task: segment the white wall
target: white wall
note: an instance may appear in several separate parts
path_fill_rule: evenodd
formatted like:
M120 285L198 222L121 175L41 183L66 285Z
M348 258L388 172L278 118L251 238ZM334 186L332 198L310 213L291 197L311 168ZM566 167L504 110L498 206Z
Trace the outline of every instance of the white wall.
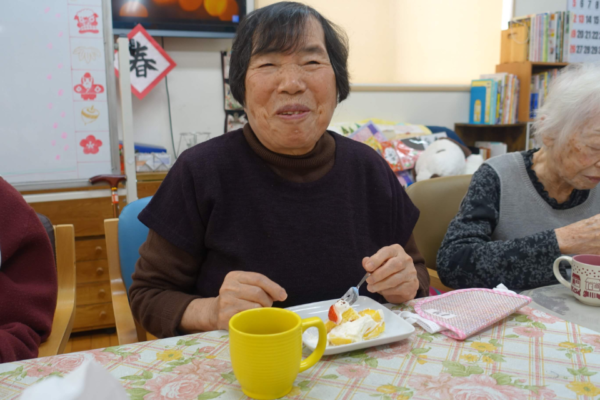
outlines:
M514 15L519 16L548 12L565 11L567 10L567 0L515 0Z
M502 18L503 2L511 0L299 0L313 7L325 17L337 24L347 33L350 45L349 64L350 73L358 83L445 84L469 84L473 77L492 72L499 60L500 48L500 29ZM255 0L255 6L260 8L283 0Z
M225 115L223 110L224 106L220 51L230 49L231 39L171 38L166 37L164 41L164 48L177 64L167 77L171 108L173 139L171 137L166 86L163 79L142 101L133 96L134 138L136 142L160 145L166 148L170 155L174 154L172 142L178 148L180 133L184 132L199 131L211 132L215 135L223 133ZM160 45L162 43L161 38L155 38Z
M453 129L454 123L459 122L468 122L469 104L470 93L466 91L462 92L361 92L351 92L348 99L341 103L336 110L333 118L333 122L350 122L370 118L379 118L394 121L430 125L439 125Z
M232 41L224 39L169 38L164 38L164 48L178 65L167 77L171 103L172 123L175 149L178 145L180 132L207 131L215 135L222 135L224 126L223 93L220 56L219 51L229 49ZM348 99L339 105L333 118L334 122L354 121L369 118L378 118L404 122L445 126L452 129L454 122L468 122L469 92L408 92L404 91L388 92L369 92L357 91L351 93ZM161 145L167 149L170 154L174 154L170 130L165 81L158 85L141 101L133 97L134 125L134 140L138 142ZM156 39L161 44L161 38Z

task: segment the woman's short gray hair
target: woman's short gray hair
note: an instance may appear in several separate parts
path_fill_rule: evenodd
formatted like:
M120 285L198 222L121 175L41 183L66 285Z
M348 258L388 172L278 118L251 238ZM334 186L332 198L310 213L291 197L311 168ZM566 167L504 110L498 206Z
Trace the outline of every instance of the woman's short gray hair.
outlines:
M543 138L553 138L559 146L565 142L569 136L582 128L594 117L600 115L600 63L583 63L581 64L573 64L563 69L560 75L551 82L548 94L543 105L538 111L534 124L535 138L539 145L544 145ZM520 84L529 84L527 81Z

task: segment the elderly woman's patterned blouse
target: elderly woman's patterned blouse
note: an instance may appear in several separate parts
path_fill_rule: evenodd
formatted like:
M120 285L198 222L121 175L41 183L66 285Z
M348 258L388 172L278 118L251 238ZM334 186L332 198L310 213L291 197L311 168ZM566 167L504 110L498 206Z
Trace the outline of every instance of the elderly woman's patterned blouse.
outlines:
M440 277L447 286L455 288L486 287L490 288L502 283L515 291L557 283L556 279L550 266L561 254L554 230L547 230L521 238L503 241L493 241L491 236L499 220L500 198L500 180L494 169L484 163L473 176L468 192L461 205L459 212L450 224L437 256L437 266ZM533 169L533 155L538 149L522 152L528 174L539 195L554 209L568 209L580 205L588 198L589 190L573 190L568 200L560 204L549 196Z

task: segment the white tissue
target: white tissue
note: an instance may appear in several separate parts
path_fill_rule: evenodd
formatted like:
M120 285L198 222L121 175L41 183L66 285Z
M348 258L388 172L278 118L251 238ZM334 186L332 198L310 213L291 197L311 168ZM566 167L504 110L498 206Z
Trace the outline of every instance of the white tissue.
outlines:
M103 367L96 363L91 361L86 361L78 368L67 375L63 378L53 377L47 379L26 389L21 395L20 400L129 400L125 390L116 378L110 375Z
M509 290L504 284L500 284L493 289L494 290L499 291L506 292L514 294L518 294L516 292Z
M415 313L404 311L399 314L404 320L412 325L416 323L429 333L431 334L441 332L439 331L445 330L441 326L434 322L430 320L424 318Z

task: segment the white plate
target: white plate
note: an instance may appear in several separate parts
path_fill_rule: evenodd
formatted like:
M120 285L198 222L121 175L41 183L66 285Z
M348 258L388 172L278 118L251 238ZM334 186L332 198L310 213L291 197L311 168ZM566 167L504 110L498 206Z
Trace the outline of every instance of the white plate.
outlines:
M400 317L384 306L368 297L360 296L356 302L352 307L358 312L367 309L382 310L385 322L385 331L377 338L360 342L336 346L327 345L324 355L331 355L390 343L402 340L410 336L414 332L415 328ZM325 323L328 319L328 313L330 306L334 304L338 299L325 301L292 307L287 309L295 312L303 319L311 317L320 317ZM312 350L316 347L318 340L318 332L316 328L309 328L303 335L303 343Z

